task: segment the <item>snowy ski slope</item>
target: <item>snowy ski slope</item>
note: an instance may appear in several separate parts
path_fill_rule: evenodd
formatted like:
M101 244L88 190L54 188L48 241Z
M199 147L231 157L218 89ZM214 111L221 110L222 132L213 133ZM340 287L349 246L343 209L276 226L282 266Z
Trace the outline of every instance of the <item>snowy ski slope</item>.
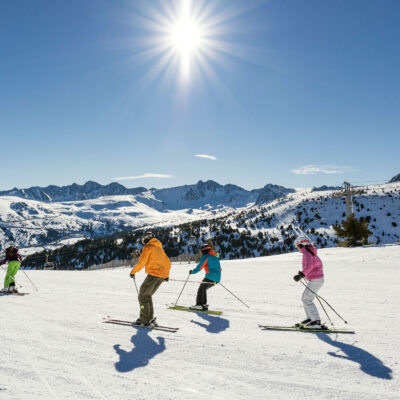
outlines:
M181 328L176 334L101 323L102 317L110 315L115 318L130 319L137 317L138 307L135 290L128 268L92 271L26 271L40 291L36 293L21 270L17 275L18 283L30 296L1 297L0 362L0 400L51 399L161 399L242 399L399 400L400 346L399 302L400 298L399 269L400 245L351 249L330 248L319 251L325 266L326 283L320 293L351 323L348 327L356 330L356 335L329 335L321 333L274 332L259 330L258 324L289 325L304 318L300 299L302 286L291 278L300 269L301 257L298 253L254 259L222 262L224 285L252 307L248 310L219 285L209 291L209 307L225 311L221 317L169 310L164 305L175 301L184 282L171 281L162 285L154 300L159 323ZM198 284L188 282L179 304L193 304ZM191 265L173 265L171 279L184 280ZM337 328L345 326L334 314L330 313ZM137 275L139 281L146 276L143 271ZM190 280L199 281L202 276L196 275Z

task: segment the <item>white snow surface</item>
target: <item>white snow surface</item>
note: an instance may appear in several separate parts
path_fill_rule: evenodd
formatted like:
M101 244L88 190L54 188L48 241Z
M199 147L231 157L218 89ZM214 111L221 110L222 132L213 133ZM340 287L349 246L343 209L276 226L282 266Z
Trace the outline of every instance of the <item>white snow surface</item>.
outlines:
M297 253L253 259L222 262L224 285L251 306L249 310L220 285L208 290L210 308L224 310L222 317L170 310L164 305L175 301L184 284L175 280L185 280L192 265L174 264L171 271L171 281L162 285L153 298L159 324L181 327L177 334L101 323L104 316L132 320L138 316L137 296L133 282L129 277L129 267L110 270L84 271L25 271L40 291L35 292L22 270L17 273L18 285L32 294L24 297L8 296L0 298L2 312L0 336L0 396L1 400L42 399L284 399L399 400L400 347L399 302L400 298L399 277L400 245L351 249L337 248L322 249L319 254L324 264L326 282L320 293L349 323L348 327L327 307L336 327L356 329L356 335L292 332L262 331L257 324L290 325L305 318L300 299L303 287L291 278L300 269L301 255ZM179 303L185 305L194 304L198 284L189 282L186 286ZM202 274L191 276L190 281L201 281ZM138 275L138 284L146 276L142 270ZM327 320L321 309L322 320Z

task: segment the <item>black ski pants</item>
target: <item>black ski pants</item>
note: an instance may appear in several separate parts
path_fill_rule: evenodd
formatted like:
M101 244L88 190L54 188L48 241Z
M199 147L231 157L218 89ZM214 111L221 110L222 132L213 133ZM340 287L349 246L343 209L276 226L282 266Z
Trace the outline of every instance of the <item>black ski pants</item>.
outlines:
M207 303L207 290L214 286L217 283L213 281L206 278L204 278L198 289L196 301L196 305L206 305Z
M147 275L140 288L139 293L139 297L138 295L140 306L140 320L147 324L151 320L154 318L154 310L153 306L152 297L155 293L161 284L164 280L164 278L156 277L151 275Z

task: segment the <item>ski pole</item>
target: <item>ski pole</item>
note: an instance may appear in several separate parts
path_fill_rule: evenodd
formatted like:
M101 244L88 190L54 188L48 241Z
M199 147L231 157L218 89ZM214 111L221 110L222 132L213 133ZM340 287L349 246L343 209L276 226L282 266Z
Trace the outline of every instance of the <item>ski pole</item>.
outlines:
M183 291L189 279L190 276L190 272L186 280L180 293L175 303L174 307L176 306Z
M137 293L138 295L139 293L137 286L136 279L135 280L135 275L133 275L133 279Z
M223 285L221 285L223 284L219 282L219 286L220 285L231 294L238 300L242 303L247 307L250 308L250 306L249 306L245 303L233 293Z
M316 296L317 299L322 308L326 315L331 325L334 327L334 325L327 312L319 297L320 296ZM307 284L305 284L302 280L301 282L306 288L312 292L312 290L307 286L308 282L305 278L303 278L306 283Z
M27 278L30 282L33 288L38 292L38 290L32 281L29 277L27 273L22 269L22 270Z
M173 279L169 279L169 281L176 282L182 282L193 283L200 284L203 282L201 281L197 281L185 280Z
M317 299L323 310L327 317L329 321L332 326L333 328L334 326L334 325L325 308L322 303L322 302L319 298L318 296Z
M305 285L304 282L301 281L302 284L307 287L308 291L309 290L316 295L317 298L323 300L335 313L340 319L342 319L345 324L348 324L348 322L339 314L337 312L322 296L320 296Z

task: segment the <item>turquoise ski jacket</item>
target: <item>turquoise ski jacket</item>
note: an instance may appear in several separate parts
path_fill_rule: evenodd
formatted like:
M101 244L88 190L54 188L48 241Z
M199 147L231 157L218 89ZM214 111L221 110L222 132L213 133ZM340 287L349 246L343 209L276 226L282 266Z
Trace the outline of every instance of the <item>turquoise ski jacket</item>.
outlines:
M195 274L200 272L203 268L206 274L205 278L215 282L219 283L221 279L221 267L219 259L212 251L207 254L203 255L195 269L192 270L191 274Z

